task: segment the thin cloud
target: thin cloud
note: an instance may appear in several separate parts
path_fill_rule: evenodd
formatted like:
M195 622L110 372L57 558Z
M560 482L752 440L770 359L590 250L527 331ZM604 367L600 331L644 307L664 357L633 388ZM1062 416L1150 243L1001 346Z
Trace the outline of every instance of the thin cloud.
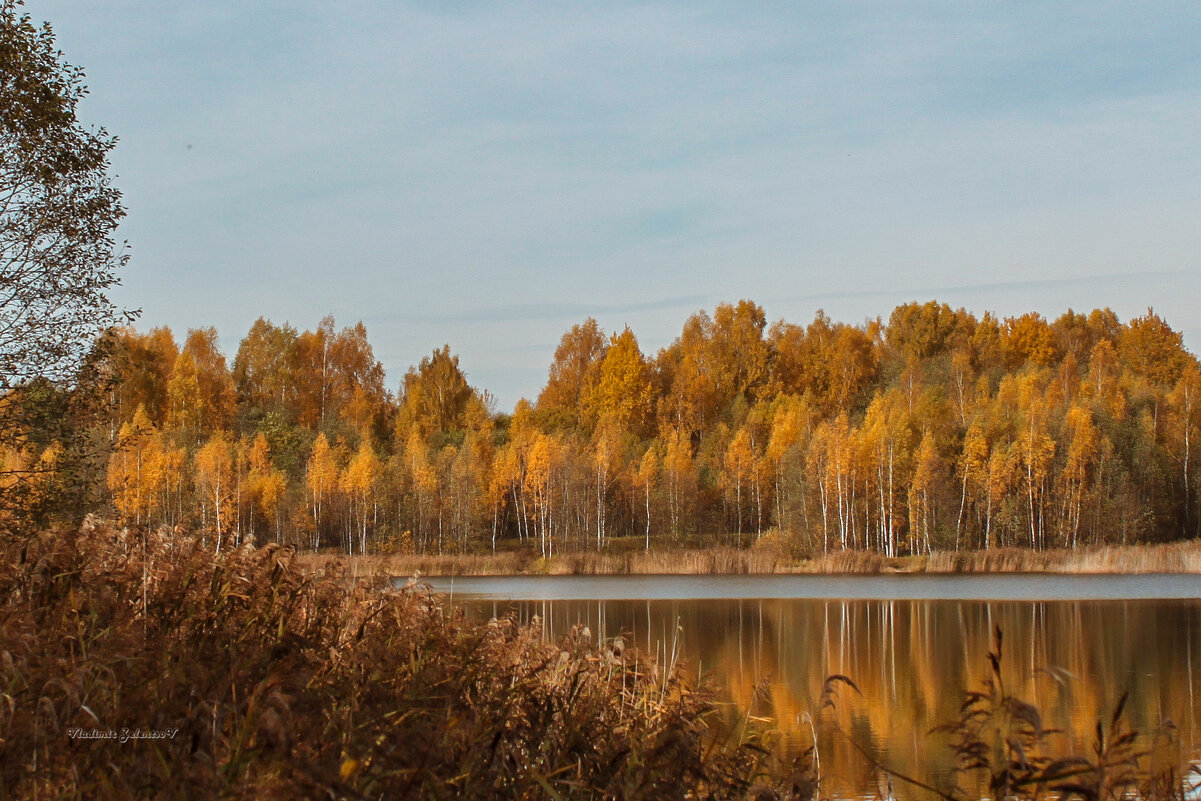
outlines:
M1000 313L1106 304L1124 316L1153 305L1196 344L1198 279L1201 98L1201 10L1174 2L1129 7L1097 4L906 6L866 14L837 4L779 6L729 3L419 4L358 3L351 8L216 1L196 10L121 0L99 7L60 0L26 0L33 16L53 20L59 47L87 70L92 92L81 106L84 118L121 136L113 164L130 211L121 232L135 254L116 301L146 310L143 323L245 332L255 318L367 320L393 375L443 341L483 370L506 404L536 389L537 373L504 372L549 361L552 342L572 323L593 315L608 329L633 324L644 346L673 338L689 312L746 296L796 320L820 304L838 320L876 316L902 300L942 297Z
M1179 278L1185 275L1184 270L1118 273L1099 275L953 285L917 289L903 288L887 288L837 291L792 296L782 300L786 302L805 302L862 298L907 296L915 298L935 298L941 296L980 292L996 292L1042 290L1053 288L1093 287L1127 282L1133 279L1158 280Z
M580 319L602 315L625 314L702 305L709 299L705 295L690 295L657 300L622 303L580 303L550 302L501 305L464 310L457 310L440 313L405 315L408 319L424 322L504 322L538 320Z

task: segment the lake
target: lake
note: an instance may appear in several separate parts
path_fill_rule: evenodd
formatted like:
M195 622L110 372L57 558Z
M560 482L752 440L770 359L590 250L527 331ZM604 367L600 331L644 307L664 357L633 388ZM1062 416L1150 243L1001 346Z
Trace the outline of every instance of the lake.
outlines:
M675 653L689 671L716 687L729 722L747 712L774 719L783 748L794 753L817 744L826 793L839 798L886 792L860 748L891 767L947 789L956 781L948 735L929 731L957 716L966 691L981 689L988 674L987 656L996 627L1003 631L1002 677L1011 693L1039 708L1045 727L1063 730L1047 737L1048 748L1055 753L1089 754L1098 719L1108 721L1122 693L1128 693L1127 716L1145 746L1180 763L1196 755L1201 744L1201 575L1097 576L1039 575L734 576L490 577L426 578L426 582L476 619L513 613L524 621L537 621L549 639L563 634L579 622L603 639L619 635L668 662ZM822 709L823 684L833 673L850 677L862 694L841 686L832 709ZM898 797L928 796L897 786Z

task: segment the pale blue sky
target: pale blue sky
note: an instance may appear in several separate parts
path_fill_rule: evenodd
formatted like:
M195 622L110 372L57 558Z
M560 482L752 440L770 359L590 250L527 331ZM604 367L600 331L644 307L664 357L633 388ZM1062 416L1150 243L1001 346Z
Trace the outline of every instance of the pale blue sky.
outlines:
M931 299L1003 315L1111 306L1125 320L1155 306L1197 350L1201 334L1201 10L1197 3L812 3L346 3L27 0L31 15L52 21L67 59L86 68L91 91L82 115L121 137L113 162L130 211L122 232L134 254L117 301L143 310L141 327L217 325L229 356L257 316L312 329L326 313L346 325L362 318L394 389L407 367L446 341L474 384L498 395L501 409L538 392L560 335L590 314L609 331L630 324L648 354L671 342L690 313L723 301L753 298L774 318L807 324L818 307L849 323L888 313L899 302Z

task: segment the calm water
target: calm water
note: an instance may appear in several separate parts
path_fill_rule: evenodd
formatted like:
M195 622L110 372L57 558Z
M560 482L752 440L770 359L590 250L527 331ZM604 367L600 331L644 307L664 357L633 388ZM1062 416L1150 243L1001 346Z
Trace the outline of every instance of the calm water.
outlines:
M1003 675L1011 691L1040 708L1046 726L1063 730L1049 741L1056 751L1088 754L1097 719L1107 719L1123 692L1129 692L1128 717L1150 747L1152 734L1171 721L1181 761L1201 750L1201 576L1018 576L893 577L734 576L726 577L529 577L430 579L430 584L477 618L514 614L526 621L537 619L548 637L557 637L579 622L604 639L620 634L663 659L675 649L690 669L718 688L731 718L747 710L775 719L788 748L806 748L814 743L813 718L827 792L838 797L871 793L876 786L871 767L846 739L848 735L887 764L944 786L955 781L946 736L928 732L957 715L965 690L981 688L994 626L1004 631ZM823 682L832 673L851 677L863 693L841 690L834 711L820 709Z

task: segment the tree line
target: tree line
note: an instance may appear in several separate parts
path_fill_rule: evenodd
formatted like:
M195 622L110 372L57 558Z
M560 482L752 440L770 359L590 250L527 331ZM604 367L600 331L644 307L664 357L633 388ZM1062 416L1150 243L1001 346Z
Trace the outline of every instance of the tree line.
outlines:
M762 308L747 300L692 315L670 347L644 355L632 330L605 333L591 318L565 332L539 397L500 414L488 393L470 385L447 345L415 365L392 393L361 324L340 329L328 318L312 332L258 320L229 364L212 329L190 330L181 345L165 327L145 332L113 325L136 318L106 297L129 255L114 236L126 209L107 172L115 138L76 119L84 73L61 58L48 23L37 27L14 0L0 0L0 351L0 531L32 528L99 509L131 525L196 529L217 548L254 537L360 553L379 550L470 551L515 541L548 554L637 538L643 544L746 544L767 537L798 553L857 547L895 554L1003 546L1046 547L1195 537L1199 527L1197 466L1190 450L1198 424L1199 365L1170 326L1151 311L1124 324L1108 309L1047 320L1035 313L1000 320L934 302L899 306L889 317L851 326L818 314L810 324L768 323Z
M1200 423L1201 371L1177 332L1151 311L1124 324L1108 309L1059 316L980 317L936 302L907 304L861 326L835 322L820 312L806 327L782 321L768 325L762 307L746 300L690 316L675 342L653 355L643 354L631 329L607 334L590 318L564 333L538 398L499 413L490 394L472 386L447 345L408 370L396 394L389 391L362 324L339 329L329 317L311 332L258 319L228 364L212 328L192 330L180 346L168 329L111 329L90 361L92 411L78 422L102 455L74 463L77 504L104 503L127 525L198 529L217 548L255 538L354 552L471 552L520 543L547 555L634 539L642 546L749 545L765 536L796 554L870 548L889 555L1010 546L1042 548L1171 540L1198 535L1198 476L1191 448ZM5 450L6 465L71 463L65 442L47 435Z

